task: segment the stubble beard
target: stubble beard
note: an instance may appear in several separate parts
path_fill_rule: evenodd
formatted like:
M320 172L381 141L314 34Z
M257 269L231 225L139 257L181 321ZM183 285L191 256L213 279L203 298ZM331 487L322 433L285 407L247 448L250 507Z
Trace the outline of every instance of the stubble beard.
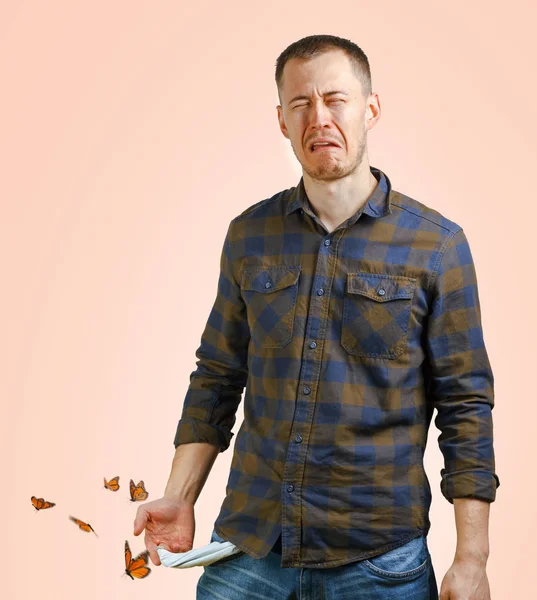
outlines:
M364 128L354 160L343 160L333 156L329 156L321 157L316 166L312 168L309 163L302 163L295 150L292 144L291 145L293 152L295 156L302 166L304 172L306 172L311 179L321 181L333 181L350 175L356 171L362 163L365 151L367 140L367 131Z

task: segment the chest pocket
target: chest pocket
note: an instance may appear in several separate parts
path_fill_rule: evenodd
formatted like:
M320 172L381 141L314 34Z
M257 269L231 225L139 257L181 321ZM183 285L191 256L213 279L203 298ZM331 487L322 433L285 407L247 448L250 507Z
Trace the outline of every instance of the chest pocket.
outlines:
M347 274L347 281L343 311L341 337L341 344L349 354L365 357L393 359L403 353L406 348L412 301L418 279L402 276L358 272Z
M247 307L247 316L251 338L255 345L261 348L280 348L286 346L291 341L295 314L298 288L298 282L301 266L291 266L279 265L277 266L262 266L250 267L243 270L241 284L241 292Z

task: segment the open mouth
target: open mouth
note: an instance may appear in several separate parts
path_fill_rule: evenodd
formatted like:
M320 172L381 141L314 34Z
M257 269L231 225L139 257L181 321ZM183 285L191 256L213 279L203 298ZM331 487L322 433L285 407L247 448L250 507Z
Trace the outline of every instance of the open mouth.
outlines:
M321 145L311 145L310 147L310 151L313 152L317 152L321 151L339 149L339 146L338 146L334 144L323 144Z

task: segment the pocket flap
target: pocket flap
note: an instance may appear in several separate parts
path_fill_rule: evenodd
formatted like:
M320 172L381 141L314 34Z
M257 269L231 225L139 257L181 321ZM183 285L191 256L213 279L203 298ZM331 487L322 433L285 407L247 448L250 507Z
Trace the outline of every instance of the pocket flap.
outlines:
M263 293L270 293L274 291L294 285L297 281L301 270L301 266L289 266L283 265L281 266L259 266L243 269L241 284L241 289L246 290L251 290Z
M365 296L379 302L384 302L396 299L412 299L418 279L409 277L361 272L347 274L347 290L349 293L358 294Z

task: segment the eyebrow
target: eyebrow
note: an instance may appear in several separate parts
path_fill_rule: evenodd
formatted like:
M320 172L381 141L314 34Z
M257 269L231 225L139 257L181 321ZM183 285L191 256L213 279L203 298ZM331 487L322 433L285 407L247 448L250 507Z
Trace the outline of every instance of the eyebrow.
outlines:
M343 91L337 90L330 90L332 91L328 91L324 94L322 95L326 96L338 94L348 95L348 93ZM298 95L294 97L287 103L290 104L296 100L300 100L304 99L308 100L309 98L308 96L304 95Z

